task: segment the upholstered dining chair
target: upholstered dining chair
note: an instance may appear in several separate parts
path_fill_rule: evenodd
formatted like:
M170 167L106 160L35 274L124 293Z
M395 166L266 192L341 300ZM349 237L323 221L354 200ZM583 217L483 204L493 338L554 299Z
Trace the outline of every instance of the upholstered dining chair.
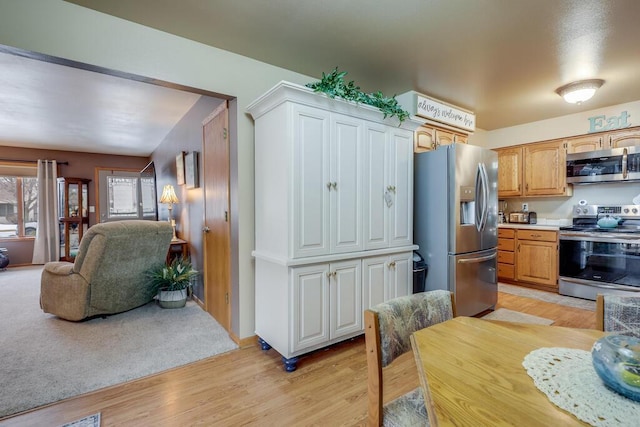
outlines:
M625 296L606 294L598 294L596 301L596 317L597 329L607 332L615 332L619 334L636 336L640 338L640 296Z
M368 426L425 426L429 424L424 399L420 387L383 405L383 369L399 356L411 350L410 336L413 332L453 318L455 314L455 307L452 293L444 290L435 290L396 298L372 307L364 311L366 348L368 371Z

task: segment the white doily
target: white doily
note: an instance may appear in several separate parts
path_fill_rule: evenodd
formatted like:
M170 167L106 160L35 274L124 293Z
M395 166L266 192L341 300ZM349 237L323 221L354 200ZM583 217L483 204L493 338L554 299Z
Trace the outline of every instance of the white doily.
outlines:
M523 365L539 390L546 394L551 402L585 422L595 426L638 426L640 422L640 403L620 395L606 387L593 368L591 353L583 350L564 348L541 348L531 352L524 358Z

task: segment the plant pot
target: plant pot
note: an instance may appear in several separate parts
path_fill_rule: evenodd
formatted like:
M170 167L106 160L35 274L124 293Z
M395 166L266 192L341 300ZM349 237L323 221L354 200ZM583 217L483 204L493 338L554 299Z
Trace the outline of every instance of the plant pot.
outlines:
M165 290L160 290L158 294L158 299L159 305L163 308L181 308L185 306L187 298L187 289L180 290L171 291Z

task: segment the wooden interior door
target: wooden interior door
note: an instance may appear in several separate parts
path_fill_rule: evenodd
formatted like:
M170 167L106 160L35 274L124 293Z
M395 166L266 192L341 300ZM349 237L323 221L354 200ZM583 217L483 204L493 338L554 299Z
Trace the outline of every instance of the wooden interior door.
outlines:
M229 190L230 180L228 114L227 102L223 102L203 123L203 169L205 208L205 213L203 235L204 257L204 290L206 310L229 332L231 325L230 294L231 290L230 275L231 266L230 233L230 198Z

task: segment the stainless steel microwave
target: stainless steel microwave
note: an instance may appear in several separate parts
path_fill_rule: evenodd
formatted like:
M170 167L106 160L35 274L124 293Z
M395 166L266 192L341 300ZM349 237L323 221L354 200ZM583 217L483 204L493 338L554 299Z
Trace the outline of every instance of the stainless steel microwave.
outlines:
M624 181L633 181L640 180L640 147L625 147L621 148L567 154L566 169L567 182L575 184Z

